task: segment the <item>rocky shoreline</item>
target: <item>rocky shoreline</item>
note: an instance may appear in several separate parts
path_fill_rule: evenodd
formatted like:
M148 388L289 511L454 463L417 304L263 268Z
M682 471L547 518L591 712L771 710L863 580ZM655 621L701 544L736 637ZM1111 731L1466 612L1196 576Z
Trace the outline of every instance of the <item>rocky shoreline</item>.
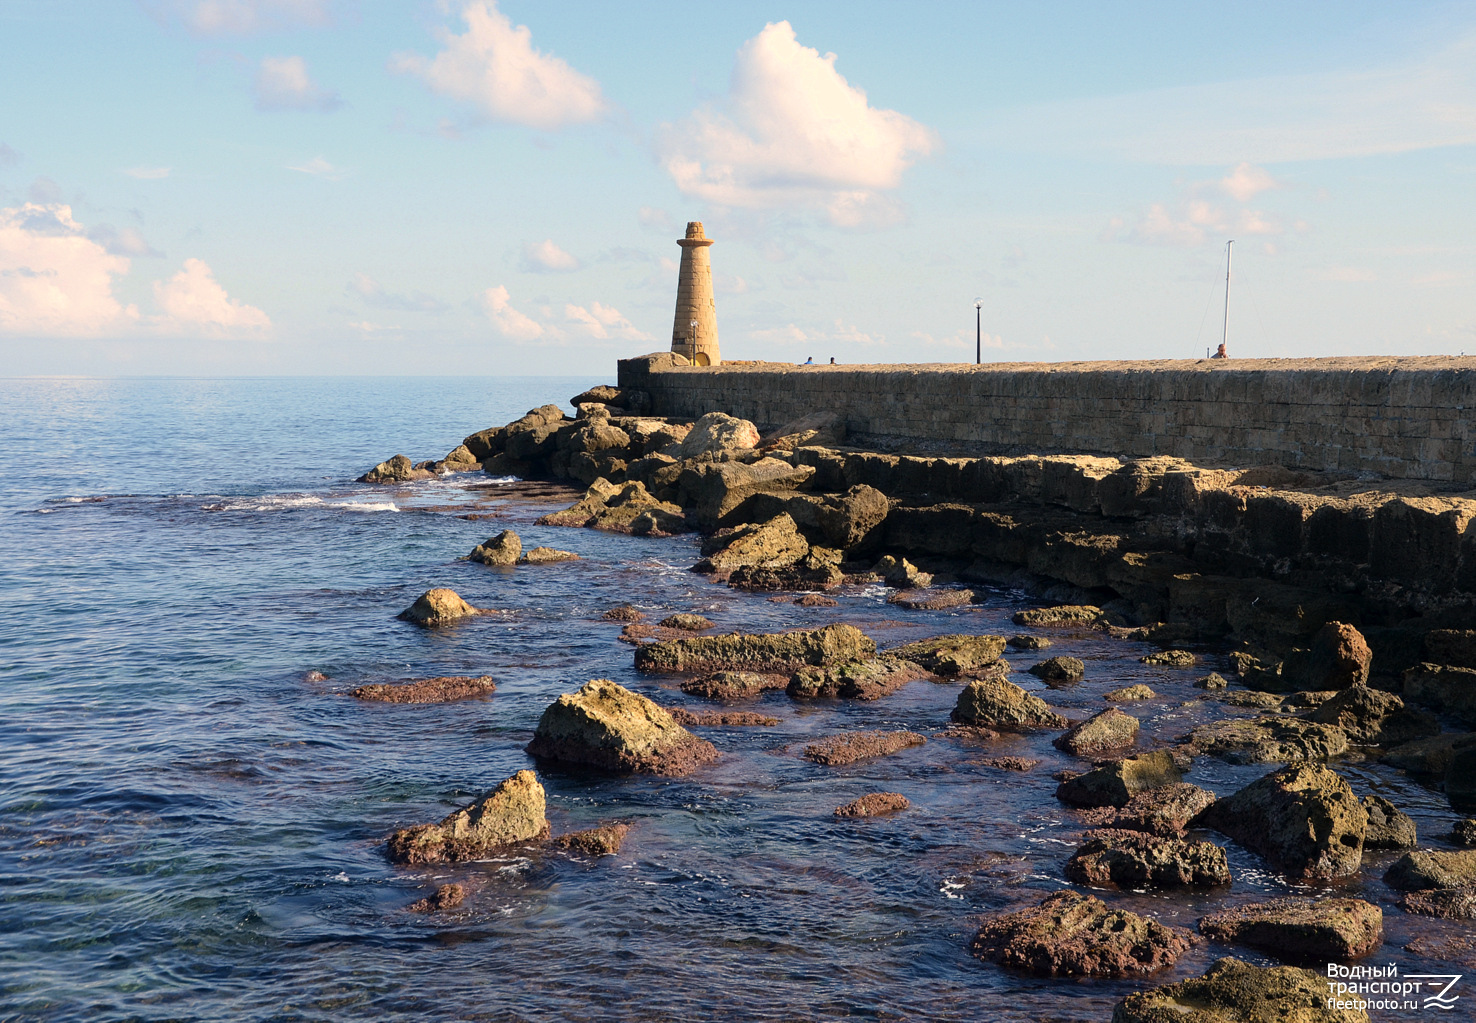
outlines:
M952 727L987 745L1004 733L1044 731L1083 767L1059 779L1058 799L1098 817L1063 868L1062 878L1101 891L1102 900L1063 889L1031 907L984 921L973 946L981 957L1045 975L1123 976L1158 971L1202 938L1110 906L1113 890L1217 889L1234 882L1217 835L1255 853L1288 881L1337 882L1362 870L1364 849L1410 849L1384 875L1403 912L1472 920L1476 890L1476 824L1459 819L1476 808L1476 618L1465 531L1476 501L1367 489L1367 481L1328 481L1279 470L1203 470L1177 460L1050 456L934 459L844 448L844 426L824 411L769 431L715 411L689 423L647 416L642 393L601 387L575 397L576 418L546 405L509 424L472 433L443 459L417 463L398 455L362 476L363 483L403 484L446 472L576 480L588 488L576 503L539 523L658 537L693 531L705 536L695 571L732 588L789 599L859 583L886 584L900 613L981 603L991 587L1018 587L1050 605L1018 616L1013 649L1047 648L1053 628L1158 644L1145 663L1192 671L1201 651L1229 652L1239 684L1209 673L1196 686L1246 713L1195 727L1161 749L1146 749L1132 704L1158 695L1142 685L1105 694L1109 707L1075 720L1009 680L1005 636L954 634L886 649L848 624L785 633L708 635L712 622L678 615L651 627L623 616L638 670L679 678L682 692L726 703L783 688L791 700L877 700L922 679L960 686ZM1113 1019L1155 1019L1190 986L1203 1007L1194 1019L1367 1019L1360 1011L1317 1006L1327 978L1300 968L1322 957L1340 962L1375 952L1382 941L1381 908L1360 899L1273 900L1206 915L1198 929L1214 941L1272 954L1289 965L1265 968L1223 959L1202 977L1129 997ZM619 772L690 775L720 755L688 729L762 723L763 715L675 715L616 683L598 679L549 706L527 750L537 760ZM465 859L522 843L548 843L547 821L523 805L505 812L502 788L442 822L396 832L387 849L398 863ZM1341 761L1379 760L1447 793L1453 819L1449 836L1417 836L1412 821L1388 800L1357 796L1337 768ZM823 766L892 754L929 741L906 730L830 734L801 754ZM1259 779L1220 799L1181 778L1202 756L1266 767ZM427 627L482 613L449 591L431 590L402 617ZM558 562L563 552L525 559L517 535L503 530L467 556L492 567ZM1051 689L1078 685L1087 666L1065 655L1045 658L1029 670ZM842 818L901 812L909 805L898 793L877 793L835 810ZM531 771L503 784L538 785Z

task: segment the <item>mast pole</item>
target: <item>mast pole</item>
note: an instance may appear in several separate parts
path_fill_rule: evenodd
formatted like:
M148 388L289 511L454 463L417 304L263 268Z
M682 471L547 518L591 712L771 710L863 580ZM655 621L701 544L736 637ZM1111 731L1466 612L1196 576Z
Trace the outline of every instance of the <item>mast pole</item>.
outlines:
M1222 345L1228 345L1228 320L1229 294L1231 275L1231 259L1233 240L1228 240L1227 245L1227 260L1226 287L1222 333Z

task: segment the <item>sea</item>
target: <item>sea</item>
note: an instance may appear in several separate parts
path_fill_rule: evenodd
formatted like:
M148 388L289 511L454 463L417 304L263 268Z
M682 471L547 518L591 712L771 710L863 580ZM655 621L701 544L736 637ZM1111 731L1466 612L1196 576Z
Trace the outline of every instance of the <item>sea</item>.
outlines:
M777 726L701 729L723 755L688 778L625 777L537 764L523 751L545 706L593 678L611 678L667 706L703 707L670 679L640 675L607 609L630 602L654 621L676 611L704 614L721 630L771 631L849 621L886 646L942 633L1018 633L1010 617L1033 601L1002 588L981 604L939 611L901 610L880 586L843 587L836 607L806 607L728 588L694 572L698 537L644 538L534 524L579 491L471 472L389 488L354 479L391 454L438 459L470 435L607 378L0 379L0 1020L450 1020L531 1021L877 1020L1106 1021L1127 992L1196 975L1225 954L1269 966L1265 954L1202 942L1161 975L1116 980L1031 977L975 958L969 948L981 916L1022 907L1066 886L1061 870L1085 827L1054 795L1053 773L1086 765L1049 745L1050 733L1002 738L986 747L944 734L959 687L920 681L879 702L795 701L776 691L748 706L779 718ZM632 826L621 852L604 858L536 850L461 865L407 868L388 863L382 843L395 828L438 820L524 767L539 771L555 835L613 820ZM1204 648L1194 671L1143 665L1149 645L1066 630L1049 652L1082 657L1088 674L1080 685L1051 691L1023 670L1042 655L1010 651L1016 681L1076 718L1101 709L1103 692L1142 681L1159 695L1131 708L1151 745L1234 710L1191 684L1210 669L1230 674L1222 651ZM1359 895L1385 907L1386 946L1374 957L1408 972L1461 972L1432 949L1470 927L1403 915L1379 877L1397 853L1368 853L1360 877L1333 890L1290 884L1232 843L1230 888L1204 892L1094 892L1110 903L1190 929L1205 912L1277 894ZM1443 835L1455 818L1440 795L1373 761L1338 764L1358 792L1389 796L1429 835ZM492 675L498 689L486 698L436 705L367 704L348 695L358 685L444 675ZM832 768L802 758L805 744L835 731L916 729L930 741L892 756ZM474 545L510 527L532 545L572 550L579 561L500 569L460 560ZM425 631L395 618L424 590L442 585L499 614ZM1268 771L1200 758L1187 779L1224 795ZM912 808L882 819L840 819L834 808L876 790L904 794ZM451 881L467 889L463 904L435 914L405 907ZM984 763L1005 754L1041 761L1025 773Z

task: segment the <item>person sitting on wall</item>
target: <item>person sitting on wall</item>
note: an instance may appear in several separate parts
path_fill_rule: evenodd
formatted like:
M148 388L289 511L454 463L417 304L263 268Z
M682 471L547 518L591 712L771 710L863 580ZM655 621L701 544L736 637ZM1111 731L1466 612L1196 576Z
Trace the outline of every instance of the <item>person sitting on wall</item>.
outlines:
M831 356L829 362L830 365L836 365L836 361L835 357Z
M806 363L801 364L807 366L814 365L813 357L807 357Z
M1225 343L1222 342L1215 353L1211 358L1218 359L1228 359L1228 355Z

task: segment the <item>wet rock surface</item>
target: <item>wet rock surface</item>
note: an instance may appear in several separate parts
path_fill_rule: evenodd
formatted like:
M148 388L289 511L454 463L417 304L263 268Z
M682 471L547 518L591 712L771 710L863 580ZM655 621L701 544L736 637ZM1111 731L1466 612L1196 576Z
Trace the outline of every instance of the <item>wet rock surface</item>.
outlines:
M1344 778L1323 766L1299 763L1274 772L1213 803L1193 822L1197 825L1213 828L1265 857L1272 867L1294 877L1330 879L1351 875L1359 869L1368 817Z
M1085 841L1065 864L1065 876L1070 880L1094 886L1114 885L1123 888L1146 888L1212 887L1230 884L1231 877L1225 850L1212 842L1183 839L1136 831L1113 829L1098 829L1088 833Z
M1112 706L1096 714L1084 721L1072 726L1066 733L1052 741L1056 747L1079 756L1093 756L1130 747L1135 743L1140 727L1138 719Z
M787 693L792 699L805 700L825 697L864 700L876 700L891 694L909 682L925 677L927 673L911 662L888 656L829 667L819 666L802 668L791 676L787 684Z
M1057 788L1056 797L1071 805L1086 807L1112 806L1124 808L1136 794L1152 789L1179 783L1183 775L1168 751L1155 751L1103 765L1064 782Z
M1194 943L1191 933L1121 909L1114 909L1093 896L1061 890L1046 897L1039 905L985 920L974 938L971 951L981 958L1040 975L1118 977L1151 973L1172 965Z
M614 855L620 852L631 826L621 823L601 825L595 828L564 834L555 839L553 844L557 847L569 851L594 856Z
M499 784L494 790L472 804L448 816L437 824L422 825L396 831L387 842L387 855L392 862L407 865L421 865L474 859L521 844L546 839L549 833L549 824L545 815L545 791L533 771L523 770Z
M1446 919L1469 921L1476 920L1476 886L1450 888L1424 889L1405 893L1399 900L1399 907L1409 913Z
M834 809L834 815L838 817L869 817L880 816L907 810L911 804L907 798L897 793L879 792L868 794Z
M1055 656L1032 666L1027 670L1048 683L1066 683L1080 681L1085 675L1085 664L1078 658L1067 656Z
M1104 622L1103 611L1098 607L1086 605L1063 605L1054 607L1023 610L1013 615L1012 620L1015 625L1040 627L1059 626L1096 626Z
M1328 1006L1334 992L1326 977L1308 969L1289 966L1259 967L1229 957L1216 962L1203 976L1127 996L1114 1009L1111 1023L1368 1023L1370 1017L1361 1009Z
M417 913L431 913L453 908L465 901L466 891L463 885L453 883L439 885L432 894L406 906L407 911Z
M875 643L853 626L838 624L814 630L775 634L741 634L683 639L653 644L636 650L635 666L638 670L673 673L725 670L796 669L807 665L828 666L869 659L875 654Z
M511 530L505 530L475 547L467 556L468 560L491 566L511 566L517 563L522 553L521 538Z
M440 627L482 613L464 600L453 589L437 588L425 592L408 608L396 617L423 627Z
M1394 745L1441 733L1440 723L1433 715L1405 707L1403 700L1397 695L1357 685L1343 690L1303 715L1306 720L1336 726L1354 743L1362 745Z
M803 755L805 759L827 766L841 766L861 760L889 755L911 747L926 743L926 738L918 733L906 730L890 731L873 731L851 732L829 736L806 746Z
M1109 691L1104 694L1104 699L1114 702L1138 702L1155 698L1159 695L1147 684L1136 684L1131 686Z
M674 708L670 712L674 720L684 727L747 727L752 726L771 727L780 723L778 718L753 712L741 711L691 711L681 708Z
M1360 899L1334 898L1281 898L1240 906L1206 916L1198 922L1200 932L1212 940L1226 944L1238 944L1270 952L1289 963L1315 965L1351 960L1370 954L1383 943L1383 915L1379 907Z
M684 775L719 757L713 745L691 734L673 720L670 714L652 701L609 680L599 679L590 681L576 693L563 695L545 710L526 750L534 757L614 771L664 775Z
M683 692L708 699L726 701L750 700L759 697L763 692L785 688L788 683L787 675L720 671L684 680L680 687Z
M911 662L930 672L946 676L957 676L997 662L1005 649L1004 637L989 635L944 635L885 650L887 656Z
M1140 661L1145 664L1153 666L1175 668L1191 668L1196 664L1197 660L1194 654L1183 650L1171 649L1143 656Z
M1012 732L1065 727L1067 720L1039 698L1006 680L997 678L986 678L971 681L960 694L950 719L960 724Z
M1365 811L1367 819L1364 843L1364 848L1385 849L1413 848L1418 844L1415 823L1409 816L1401 811L1389 800L1379 796L1370 795L1362 797L1360 801Z
M1445 851L1441 850L1416 850L1404 855L1385 872L1384 879L1390 886L1403 891L1418 891L1430 889L1452 889L1476 886L1476 850Z
M1349 746L1346 733L1334 725L1281 716L1265 716L1252 719L1230 718L1195 728L1188 738L1188 745L1196 751L1221 758L1230 763L1245 764L1325 760L1346 752Z
M657 624L663 628L697 632L708 630L715 627L712 621L700 615L688 613L678 613L666 617Z
M497 689L491 676L448 676L391 684L372 684L361 686L351 691L352 697L371 702L398 703L440 703L488 695Z
M1214 793L1189 783L1180 782L1147 789L1137 793L1121 808L1109 818L1104 819L1101 826L1121 829L1141 831L1171 837L1181 836L1194 818L1216 800Z
M517 564L524 565L536 565L551 564L569 561L580 560L579 554L545 546L537 546L523 553L517 560Z

